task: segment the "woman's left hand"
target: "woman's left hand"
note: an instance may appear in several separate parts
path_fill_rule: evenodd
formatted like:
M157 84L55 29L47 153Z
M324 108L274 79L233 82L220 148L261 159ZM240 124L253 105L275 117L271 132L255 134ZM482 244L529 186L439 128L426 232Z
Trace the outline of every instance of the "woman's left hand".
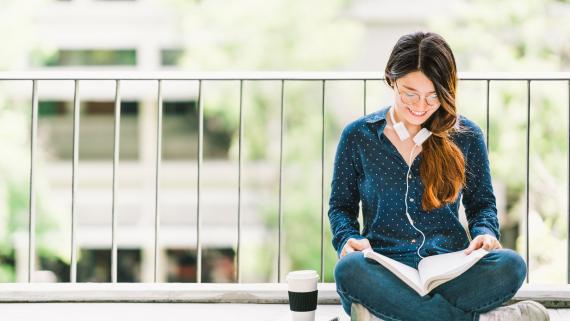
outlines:
M481 234L483 235L479 235L474 239L472 240L468 248L467 247L464 251L465 254L470 254L471 252L480 248L483 248L489 251L495 249L500 249L503 247L502 246L498 240L493 236L486 234Z

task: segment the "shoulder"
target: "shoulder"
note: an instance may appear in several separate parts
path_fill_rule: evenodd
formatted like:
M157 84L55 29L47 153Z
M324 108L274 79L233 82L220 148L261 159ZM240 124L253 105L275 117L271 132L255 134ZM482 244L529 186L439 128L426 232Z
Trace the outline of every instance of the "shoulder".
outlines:
M459 115L458 120L458 124L453 132L452 131L451 138L458 144L465 145L469 145L475 141L484 140L484 134L479 124L474 121L463 115Z
M363 135L368 135L374 132L373 129L380 127L385 123L386 114L390 107L389 105L385 106L382 106L377 110L371 113L364 115L352 120L345 125L343 131L343 135L348 135L352 137L357 137Z
M355 119L350 120L349 122L344 125L342 132L341 137L346 139L353 140L360 138L368 137L372 132L372 128L379 125L379 121L383 120L382 115L382 110L377 111L367 115L363 115Z

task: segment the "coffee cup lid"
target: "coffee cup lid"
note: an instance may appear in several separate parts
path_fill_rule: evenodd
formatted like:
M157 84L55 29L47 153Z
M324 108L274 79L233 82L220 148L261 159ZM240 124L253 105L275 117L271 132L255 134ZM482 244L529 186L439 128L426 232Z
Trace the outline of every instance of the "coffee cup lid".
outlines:
M314 270L299 270L295 271L292 271L287 274L287 278L290 279L297 279L314 278L318 278L318 273Z

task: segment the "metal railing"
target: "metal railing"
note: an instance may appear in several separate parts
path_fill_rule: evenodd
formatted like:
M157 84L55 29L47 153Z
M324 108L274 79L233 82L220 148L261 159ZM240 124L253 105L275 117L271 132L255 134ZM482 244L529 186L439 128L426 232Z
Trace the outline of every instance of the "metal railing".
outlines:
M119 140L121 112L121 81L153 80L157 82L157 142L155 172L154 233L154 282L157 282L159 232L160 214L158 208L160 194L159 183L160 179L161 157L163 100L162 85L163 80L181 80L196 81L198 85L198 118L197 203L197 222L196 226L197 244L197 282L202 283L202 247L200 235L201 223L200 211L201 177L203 154L203 106L202 87L204 81L223 81L234 80L239 82L239 130L238 153L238 182L237 231L236 276L237 282L241 283L240 263L241 251L241 232L242 226L241 213L243 115L243 84L247 81L280 81L280 138L279 173L277 275L281 283L282 230L283 214L283 141L285 84L289 81L321 81L321 227L320 273L323 277L325 269L324 252L324 229L325 225L324 196L325 177L324 173L325 129L326 89L327 82L339 80L361 82L363 86L363 113L367 115L367 85L369 81L383 81L384 77L379 77L379 73L361 72L320 72L307 73L285 72L227 73L187 73L173 72L151 73L132 72L126 73L85 73L31 72L15 73L5 72L0 74L0 81L32 80L32 100L29 201L28 270L28 282L32 282L35 252L36 219L35 200L36 179L35 164L37 151L38 103L38 82L44 80L73 80L75 85L73 116L73 140L71 226L71 257L70 280L74 284L77 280L77 248L76 231L77 227L76 206L79 136L79 126L80 82L84 80L108 80L115 81L115 97L112 207L112 238L111 261L112 283L117 283L117 253L116 216L117 170L119 159ZM487 149L489 145L489 136L490 88L491 82L506 81L519 81L527 83L526 170L526 224L525 229L527 273L527 284L529 279L529 172L531 81L568 81L568 107L570 111L570 73L541 73L523 74L501 73L460 73L460 81L479 81L486 82L486 119L485 130ZM567 280L570 284L570 237L567 256L568 264ZM567 197L570 201L570 187ZM567 229L570 236L570 222ZM570 206L567 212L570 218ZM568 167L570 174L570 157Z

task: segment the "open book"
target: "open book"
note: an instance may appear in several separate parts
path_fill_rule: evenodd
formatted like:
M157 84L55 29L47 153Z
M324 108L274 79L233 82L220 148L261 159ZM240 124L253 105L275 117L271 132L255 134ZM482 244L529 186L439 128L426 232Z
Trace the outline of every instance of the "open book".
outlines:
M438 286L460 275L466 271L490 251L480 248L466 255L463 250L455 252L429 256L420 260L417 270L409 266L369 249L363 251L363 255L367 258L373 259L385 267L407 284L423 297Z

